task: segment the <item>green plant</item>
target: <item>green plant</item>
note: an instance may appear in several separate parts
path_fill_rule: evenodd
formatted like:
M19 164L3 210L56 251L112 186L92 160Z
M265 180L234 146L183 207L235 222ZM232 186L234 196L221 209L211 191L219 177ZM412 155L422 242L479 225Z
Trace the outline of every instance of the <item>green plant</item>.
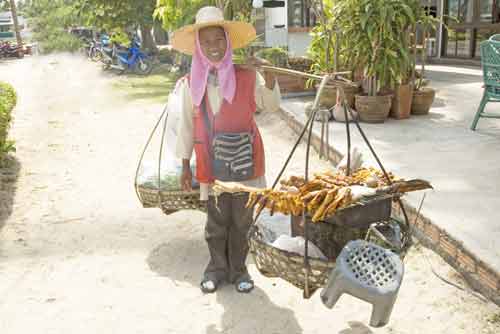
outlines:
M8 154L12 152L16 152L15 142L12 140L8 140L0 144L0 157L2 157ZM2 159L4 158L0 158Z
M421 73L417 75L416 68L416 55L417 51L416 46L416 40L413 46L414 55L412 60L411 73L411 79L412 83L416 90L420 89L427 84L427 82L424 77L427 49L426 51L428 37L430 31L435 30L437 26L440 22L440 20L431 16L427 9L424 8L418 0L408 0L411 4L413 10L415 14L415 24L413 28L414 35L415 34L418 26L421 29L423 34L423 45L424 45L422 57L422 69ZM452 17L448 18L452 20L456 19Z
M7 140L8 130L12 119L11 112L17 103L17 96L15 91L13 87L6 83L0 82L0 156L15 150L14 143L15 142Z
M52 0L41 0L31 2L24 10L25 14L28 18L34 34L34 39L39 42L40 50L44 53L49 53L59 51L67 51L72 52L76 51L82 46L82 42L76 37L68 33L68 28L73 25L80 25L82 21L75 12L74 4L78 1Z
M406 74L411 63L411 52L409 46L409 38L408 29L414 25L416 21L415 15L412 5L415 0L345 0L335 2L332 11L333 19L342 31L344 36L349 36L343 41L345 45L343 51L347 62L364 68L365 77L368 83L368 95L372 96L376 95L381 87L394 85L402 80Z
M326 0L322 1L312 1L314 10L319 22L311 31L312 40L307 51L309 57L312 61L311 70L314 73L319 74L330 73L341 67L340 61L336 55L339 55L339 47L341 46L339 42L339 33L336 29L336 23L333 19L333 12L334 0Z
M282 48L278 47L274 47L270 48L265 48L257 52L256 55L258 57L264 59L268 61L275 66L282 67L288 67L288 54L286 50Z

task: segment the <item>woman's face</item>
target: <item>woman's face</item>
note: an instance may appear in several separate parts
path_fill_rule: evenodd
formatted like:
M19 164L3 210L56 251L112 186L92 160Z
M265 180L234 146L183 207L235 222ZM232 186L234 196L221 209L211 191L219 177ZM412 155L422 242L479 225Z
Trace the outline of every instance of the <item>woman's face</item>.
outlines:
M227 44L225 33L224 29L222 27L214 26L199 29L199 40L201 49L204 54L211 62L216 63L222 61L226 52Z

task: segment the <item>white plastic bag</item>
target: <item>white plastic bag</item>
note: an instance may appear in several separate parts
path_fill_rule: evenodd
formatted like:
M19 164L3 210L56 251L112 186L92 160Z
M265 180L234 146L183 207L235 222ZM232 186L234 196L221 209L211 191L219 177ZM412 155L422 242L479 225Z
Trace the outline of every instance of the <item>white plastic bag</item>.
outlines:
M148 155L142 160L136 180L138 184L150 189L160 189L168 191L178 191L182 190L180 181L182 170L182 165L181 160L177 158L175 153L176 147L178 126L182 111L182 101L181 90L177 87L169 96L166 108L166 112L160 123L156 129L154 136L156 140L149 143L147 150ZM165 132L163 139L163 143L161 159L160 165L160 155L161 141L164 128ZM199 184L193 177L193 188L197 188ZM191 167L194 175L195 166L192 162ZM160 177L157 176L160 172Z
M305 240L302 236L292 237L288 235L280 235L272 244L273 247L295 253L303 256L305 253ZM309 257L322 259L327 260L326 256L322 252L319 248L310 241L309 240L308 247L308 253Z
M357 147L354 147L351 151L350 171L355 171L362 167L363 161L362 153L359 151ZM336 168L339 170L341 169L345 171L347 167L347 154L345 154L341 161L338 164Z

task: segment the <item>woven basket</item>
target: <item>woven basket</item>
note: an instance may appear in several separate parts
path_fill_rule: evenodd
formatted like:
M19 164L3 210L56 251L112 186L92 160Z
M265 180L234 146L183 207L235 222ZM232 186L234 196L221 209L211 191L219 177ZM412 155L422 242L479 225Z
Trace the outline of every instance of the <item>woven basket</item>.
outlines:
M413 97L411 107L411 114L416 115L424 115L428 114L435 97L435 90L430 88L422 88L419 90L413 90Z
M336 86L326 85L324 89L323 93L320 97L320 105L325 108L330 108L336 105L337 97L337 90ZM356 87L348 85L343 85L342 87L344 90L345 97L349 106L353 109L355 106L355 95L361 90L356 85ZM319 85L315 86L318 90Z
M387 118L389 114L391 106L391 102L392 96L388 95L372 96L356 95L355 100L356 111L358 112L360 120L364 122L371 123L383 123Z
M280 277L298 288L304 290L305 286L305 278L304 257L300 255L276 248L265 242L258 225L254 225L250 228L249 237L250 250L254 258L257 268L261 274L267 277ZM335 261L328 261L312 258L308 259L310 264L309 281L309 296L313 294L317 289L325 285L331 269L335 267Z
M181 210L198 210L206 212L206 203L200 200L200 194L199 190L187 192L188 191L161 191L161 194L156 190L137 185L137 190L142 204L144 208L160 207L165 214L169 214Z

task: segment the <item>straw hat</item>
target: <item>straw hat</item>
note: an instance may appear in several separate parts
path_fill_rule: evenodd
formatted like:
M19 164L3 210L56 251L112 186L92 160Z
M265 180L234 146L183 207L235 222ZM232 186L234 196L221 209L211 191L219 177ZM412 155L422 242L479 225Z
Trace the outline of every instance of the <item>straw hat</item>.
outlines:
M223 13L218 7L207 6L200 9L197 13L195 23L181 28L174 32L171 43L173 48L187 54L193 54L195 49L195 33L200 29L211 26L219 26L223 27L229 36L232 48L235 49L243 47L253 41L256 37L256 32L254 27L250 24L245 22L224 20Z

